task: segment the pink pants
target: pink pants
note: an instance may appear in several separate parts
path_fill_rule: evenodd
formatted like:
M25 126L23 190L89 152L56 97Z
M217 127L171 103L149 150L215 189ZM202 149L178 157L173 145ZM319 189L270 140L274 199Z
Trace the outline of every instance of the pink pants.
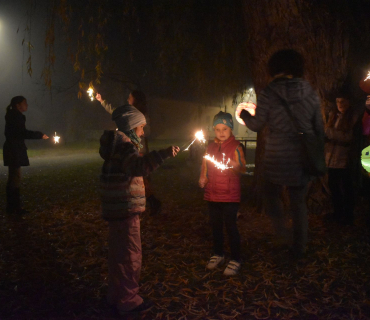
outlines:
M142 303L143 299L138 295L139 287L139 281L142 262L142 257L140 231L140 225L139 214L122 221L115 221L109 222L109 237L108 241L109 249L108 259L109 275L108 290L107 299L109 304L115 305L119 311L128 311L133 309Z

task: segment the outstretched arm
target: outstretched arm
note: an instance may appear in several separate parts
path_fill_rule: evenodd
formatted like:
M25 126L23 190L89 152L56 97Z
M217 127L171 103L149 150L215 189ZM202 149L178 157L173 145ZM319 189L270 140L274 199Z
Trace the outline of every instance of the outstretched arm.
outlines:
M106 102L106 101L102 99L101 95L98 93L97 93L95 98L99 101L105 110L110 114L112 114L115 108L110 104Z
M259 99L257 105L254 116L251 115L248 111L244 110L240 113L240 117L244 122L249 129L256 132L260 131L265 125L268 117L269 103L267 95L262 91Z

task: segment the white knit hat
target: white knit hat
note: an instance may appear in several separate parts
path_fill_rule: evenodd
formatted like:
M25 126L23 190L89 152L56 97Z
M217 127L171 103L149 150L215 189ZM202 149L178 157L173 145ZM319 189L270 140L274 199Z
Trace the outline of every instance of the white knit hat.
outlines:
M141 112L137 109L131 105L125 105L120 107L119 107L113 111L112 115L112 119L116 124L119 131L126 132L131 130L143 124L146 124L146 120L145 117L142 112Z

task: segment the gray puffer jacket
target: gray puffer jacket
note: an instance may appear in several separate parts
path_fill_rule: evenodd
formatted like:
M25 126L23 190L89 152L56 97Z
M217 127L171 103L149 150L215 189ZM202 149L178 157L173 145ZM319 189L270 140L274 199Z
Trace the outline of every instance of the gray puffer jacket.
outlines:
M300 148L301 144L293 123L286 110L281 98L285 99L288 103L291 111L298 123L300 131L307 133L315 133L324 137L323 121L320 109L320 103L319 98L308 82L300 78L278 78L271 82L259 95L256 112L255 116L246 115L246 111L242 113L244 121L249 129L259 132L266 124L268 128L263 163L265 176L266 180L280 185L293 186L298 186L306 184L309 180L309 176L303 172L303 160Z

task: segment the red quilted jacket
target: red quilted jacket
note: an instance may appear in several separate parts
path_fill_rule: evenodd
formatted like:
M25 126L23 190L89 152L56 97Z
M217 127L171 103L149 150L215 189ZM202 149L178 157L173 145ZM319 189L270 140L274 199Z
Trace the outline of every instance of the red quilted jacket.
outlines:
M208 182L205 188L204 200L215 202L240 202L240 177L239 173L235 172L231 169L223 170L217 169L214 164L207 160L207 170ZM221 162L223 159L223 153L226 160L234 158L235 150L239 146L240 142L236 140L234 136L230 136L227 140L222 143L218 143L214 142L210 144L207 149L207 153L211 156L214 156L216 160Z

